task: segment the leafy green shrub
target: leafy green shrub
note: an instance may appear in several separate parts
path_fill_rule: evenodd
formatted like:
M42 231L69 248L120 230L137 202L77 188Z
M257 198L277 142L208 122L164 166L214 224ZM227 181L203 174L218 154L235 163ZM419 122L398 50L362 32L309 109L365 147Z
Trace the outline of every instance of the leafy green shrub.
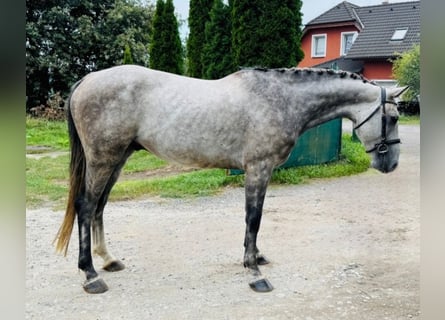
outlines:
M393 72L394 76L397 80L400 86L409 86L409 88L403 95L404 100L410 101L411 100L416 100L420 94L420 45L415 45L412 49L402 54L398 54L396 59L393 63Z

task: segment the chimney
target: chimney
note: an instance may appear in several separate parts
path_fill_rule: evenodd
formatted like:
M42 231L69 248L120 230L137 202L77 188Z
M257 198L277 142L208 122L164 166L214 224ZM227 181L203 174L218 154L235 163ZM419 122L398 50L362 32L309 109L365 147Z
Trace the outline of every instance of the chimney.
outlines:
M381 2L383 3L381 4L389 4L389 0L385 0Z

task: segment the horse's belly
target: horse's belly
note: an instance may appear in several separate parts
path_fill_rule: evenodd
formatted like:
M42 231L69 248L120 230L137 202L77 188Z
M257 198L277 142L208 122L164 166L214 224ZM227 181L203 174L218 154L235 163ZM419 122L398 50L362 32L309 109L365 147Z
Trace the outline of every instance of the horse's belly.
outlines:
M167 134L161 139L150 139L143 141L139 140L138 142L147 149L159 157L167 161L190 167L203 168L242 168L242 149L236 144L226 141L210 141L206 138L189 140L185 141L183 136L177 136L174 138L169 138Z

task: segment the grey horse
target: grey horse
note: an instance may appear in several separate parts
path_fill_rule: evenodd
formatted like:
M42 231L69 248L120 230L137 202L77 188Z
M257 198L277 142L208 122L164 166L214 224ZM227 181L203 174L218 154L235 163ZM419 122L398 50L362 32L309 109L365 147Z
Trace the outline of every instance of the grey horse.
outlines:
M129 156L136 150L144 149L166 160L193 167L235 168L245 170L245 205L246 221L244 265L253 277L250 285L254 291L266 292L274 289L269 281L262 276L258 266L269 262L258 250L257 241L266 191L273 169L286 161L297 139L304 131L334 118L345 117L351 119L355 125L357 135L372 157L372 166L384 173L390 172L396 168L399 156L398 113L394 100L407 88L382 88L353 73L318 69L264 69L260 68L244 69L217 80L202 80L166 73L137 66L125 65L91 73L75 84L67 101L69 134L71 146L70 189L65 217L56 237L56 249L66 254L76 215L78 220L79 242L79 254L78 267L85 273L86 279L83 287L87 293L103 293L109 288L95 270L92 260L92 251L103 258L105 271L118 271L124 269L124 265L107 250L104 236L103 213L109 194Z

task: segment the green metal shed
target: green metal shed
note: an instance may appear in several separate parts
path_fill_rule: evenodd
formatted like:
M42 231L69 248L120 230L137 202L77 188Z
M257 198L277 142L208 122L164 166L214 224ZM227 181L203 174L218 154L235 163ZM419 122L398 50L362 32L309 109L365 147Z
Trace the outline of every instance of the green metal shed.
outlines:
M316 127L310 129L302 134L298 139L296 144L292 150L288 160L277 168L287 168L306 165L313 165L326 163L339 160L341 148L342 120L340 117L339 119L334 119ZM233 169L229 169L229 175L242 174L244 170Z

